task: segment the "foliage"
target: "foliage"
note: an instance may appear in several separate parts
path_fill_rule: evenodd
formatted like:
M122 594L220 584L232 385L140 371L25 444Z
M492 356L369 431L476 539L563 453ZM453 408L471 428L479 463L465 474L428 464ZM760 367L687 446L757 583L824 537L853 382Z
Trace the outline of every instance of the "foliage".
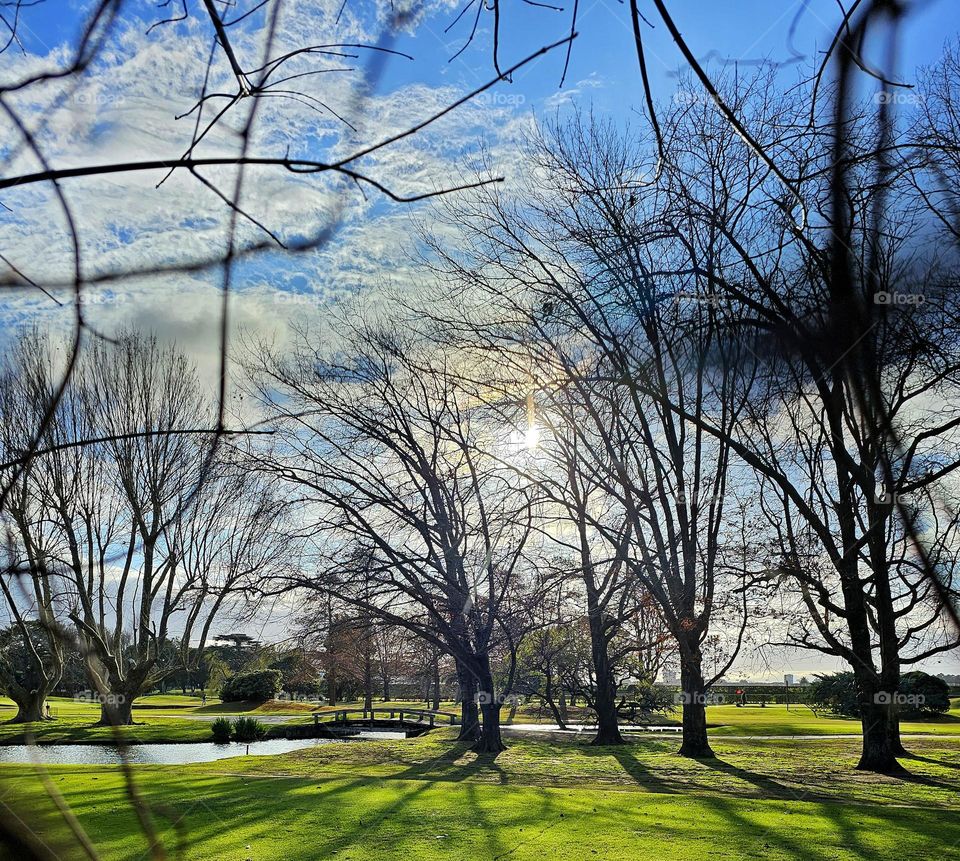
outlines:
M665 713L670 711L676 706L676 696L673 690L664 686L654 684L640 687L636 693L635 698L642 711L650 713Z
M902 675L899 691L901 696L899 699L901 716L909 717L929 716L945 713L950 710L949 686L944 680L921 671L914 671Z
M282 675L282 688L293 696L319 696L321 689L321 668L318 661L311 655L301 650L293 650L279 656L270 667L280 671Z
M860 717L860 711L854 674L848 671L832 674L818 675L815 680L810 686L808 692L809 702L812 707L817 707L835 714L853 717Z
M921 671L914 671L903 674L896 697L896 703L900 716L908 719L945 713L950 709L949 686L941 679ZM843 672L830 675L822 675L809 687L808 695L811 706L820 707L835 714L860 718L860 707L853 672Z
M235 740L241 742L249 742L263 739L267 733L267 727L254 718L245 716L237 719L233 726L233 735Z
M31 658L31 654L24 637L23 629L16 623L0 631L0 684L9 687L12 683L28 690L40 687L42 680L37 665ZM50 664L53 656L50 647L50 641L43 628L37 621L27 621L25 626L34 644L36 650L44 664Z
M220 692L221 700L225 702L238 701L264 702L275 697L280 690L281 674L278 670L271 669L245 673L240 673L227 680Z
M215 743L225 743L230 741L232 730L231 722L228 718L222 717L218 717L213 723L211 728Z

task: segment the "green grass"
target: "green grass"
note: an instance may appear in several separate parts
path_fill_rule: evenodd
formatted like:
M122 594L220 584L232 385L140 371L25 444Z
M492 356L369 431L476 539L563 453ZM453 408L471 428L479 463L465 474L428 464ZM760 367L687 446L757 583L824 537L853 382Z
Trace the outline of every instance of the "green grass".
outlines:
M134 708L189 709L201 707L202 698L198 696L175 694L161 694L157 693L139 697L134 702ZM207 699L208 704L219 703L219 699L211 696Z
M200 710L202 700L198 697L167 694L153 694L137 698L134 702L134 710L166 711L174 714ZM79 717L92 716L95 720L99 714L99 706L93 703L66 697L52 697L47 700L55 717ZM16 706L8 697L0 697L0 720L12 718L16 712ZM220 699L209 697L207 708L216 707Z
M200 699L170 695L155 695L136 701L134 708L135 726L119 729L129 741L142 743L207 741L211 739L209 722L189 719L190 715L250 714L256 716L284 716L293 724L310 724L315 705L307 703L272 701L265 704L208 702L208 706L199 706ZM843 735L860 733L860 721L826 715L818 716L805 706L770 705L765 708L755 705L739 708L732 704L708 707L711 738L729 736ZM92 726L100 718L97 705L53 697L51 704L56 721L27 725L2 723L5 716L12 717L15 711L11 702L0 701L0 744L23 743L28 732L40 743L108 743L114 739L111 728ZM906 734L960 735L960 704L959 700L949 715L923 721L902 721L902 731ZM530 725L540 717L535 708L527 706L518 711L513 723ZM375 704L376 708L423 708L423 703L393 701ZM362 702L320 707L323 712L341 708L362 708ZM459 709L453 702L443 702L440 709L456 713ZM270 725L271 734L283 733L277 725Z
M210 723L165 716L135 714L136 725L115 728L91 725L98 719L98 715L62 717L54 721L23 724L0 724L0 744L21 744L26 742L29 735L38 744L112 743L115 739L114 733L118 732L128 744L149 743L211 741Z
M478 757L452 741L454 732L445 728L415 739L320 746L282 756L243 759L246 774L301 776L317 775L393 779L417 779L506 783L558 787L593 785L670 793L698 791L762 797L835 799L842 798L860 803L902 803L903 782L885 778L865 778L854 769L859 755L858 739L770 739L717 741L712 744L719 761L697 761L675 756L680 739L643 738L626 747L595 747L574 738L557 739L544 734L510 735L507 749L492 762ZM960 738L938 737L912 740L908 746L920 757L907 763L922 782L912 787L912 800L920 805L960 805Z
M204 861L307 859L442 861L474 857L527 860L752 858L834 860L954 858L960 839L960 744L956 738L919 739L914 747L919 758L909 763L916 776L906 781L854 773L855 740L716 742L718 761L688 761L674 755L675 741L648 739L624 748L593 748L570 741L518 738L496 759L471 754L445 729L411 741L349 743L274 757L251 757L179 768L136 767L135 779L170 856L179 840L185 843L184 857ZM133 815L122 776L110 768L49 768L48 777L94 839L105 861L145 858L146 842ZM25 766L0 767L0 803L12 806L66 861L71 857L63 823L35 775Z
M829 715L816 716L807 706L792 705L789 710L783 705L768 705L765 709L756 704L740 708L733 705L720 705L707 707L707 717L711 735L826 735L860 733L860 720ZM921 721L901 721L902 733L947 734L960 734L960 708L954 702L954 708L946 715Z

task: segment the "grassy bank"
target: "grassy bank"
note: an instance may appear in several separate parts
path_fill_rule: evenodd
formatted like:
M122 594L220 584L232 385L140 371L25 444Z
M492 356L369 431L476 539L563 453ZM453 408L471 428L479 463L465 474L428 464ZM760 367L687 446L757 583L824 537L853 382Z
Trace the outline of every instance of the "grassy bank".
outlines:
M783 705L769 705L764 708L756 704L740 708L733 705L709 706L707 713L711 735L817 735L860 734L860 719L839 717L826 714L817 715L806 706L791 706L789 710ZM912 734L960 734L960 710L955 703L950 713L936 717L913 721L903 720L901 724L902 732Z
M136 701L134 707L135 726L119 728L123 737L132 743L193 742L211 740L210 722L215 716L245 714L255 717L283 717L292 725L312 725L312 712L317 706L306 703L272 701L267 703L222 703L212 700L202 707L199 699L172 695L157 695ZM815 714L805 706L770 705L765 708L755 705L739 708L731 704L708 707L708 719L711 737L738 736L840 735L859 734L859 720ZM57 720L32 724L0 723L0 745L23 743L29 733L40 744L110 743L114 737L112 728L94 726L100 715L96 704L53 698L50 705ZM960 737L960 702L955 702L951 713L932 719L902 722L903 734L954 735ZM503 716L505 723L528 726L538 721L539 713L531 707L524 707L509 722L506 709ZM374 704L376 708L414 708L424 706L420 703L394 701ZM9 720L16 713L12 703L0 701L0 721ZM347 703L332 707L320 707L321 712L340 708L361 708L361 703ZM274 723L267 728L271 735L283 735L282 726ZM442 710L457 712L456 703L442 703Z
M182 841L188 859L227 861L334 858L349 861L400 859L440 861L470 857L509 859L653 859L752 858L777 859L918 859L954 857L960 842L960 742L954 738L920 739L910 765L916 776L906 781L854 773L856 744L853 740L717 742L718 761L694 762L677 758L669 741L645 740L624 748L597 749L574 742L515 737L509 750L494 759L468 753L447 730L403 742L350 743L274 757L248 757L180 768L136 767L136 781L169 854ZM109 768L57 767L47 771L51 783L72 808L106 861L143 858L147 844L133 814L123 779ZM13 807L66 860L72 858L62 819L29 767L0 767L4 803Z

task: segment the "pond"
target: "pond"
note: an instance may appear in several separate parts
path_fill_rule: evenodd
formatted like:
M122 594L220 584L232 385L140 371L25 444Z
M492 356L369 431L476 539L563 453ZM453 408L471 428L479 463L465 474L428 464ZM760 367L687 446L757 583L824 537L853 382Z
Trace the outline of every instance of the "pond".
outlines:
M376 732L371 731L352 735L347 739L306 738L302 739L271 739L248 744L236 742L223 744L209 743L179 743L133 744L127 747L127 758L130 763L167 765L206 762L247 755L276 755L321 745L338 744L348 740L365 739L394 739L406 737L403 732ZM111 745L78 744L74 745L45 745L29 747L25 745L0 746L0 763L39 763L47 765L113 765L122 762L118 749Z

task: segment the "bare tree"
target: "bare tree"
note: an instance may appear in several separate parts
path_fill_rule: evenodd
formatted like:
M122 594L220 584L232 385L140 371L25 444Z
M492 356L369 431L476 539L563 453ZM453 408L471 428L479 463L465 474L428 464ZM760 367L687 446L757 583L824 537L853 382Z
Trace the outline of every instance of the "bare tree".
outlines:
M493 190L451 210L458 223L467 225L468 252L458 256L435 244L442 278L453 279L461 291L482 292L483 302L459 302L465 321L443 318L445 328L475 341L477 352L504 356L515 391L526 386L543 430L546 457L558 440L575 439L578 450L575 472L596 489L599 504L585 499L570 521L603 537L613 567L598 580L608 589L618 568L629 574L604 600L636 612L623 598L639 594L623 587L632 580L654 599L680 650L684 698L684 755L709 756L704 706L710 682L702 670L702 647L715 612L730 616L734 645L724 669L732 663L746 623L743 593L717 587L730 574L735 591L741 582L727 559L725 516L732 470L730 446L700 429L686 414L708 414L729 431L740 415L752 367L750 353L728 330L736 325L713 299L718 259L716 229L691 221L666 224L672 176L662 172L663 185L641 190L637 185L637 143L620 139L613 129L581 119L532 140L533 179L521 200L512 202ZM597 611L598 625L612 635L617 611ZM670 406L682 401L683 415Z
M130 723L133 698L175 668L161 657L172 636L179 633L183 661L200 653L213 620L224 604L254 576L265 576L289 558L289 544L280 528L284 512L263 480L247 473L223 451L211 465L207 445L190 431L207 411L194 370L175 348L162 348L154 338L140 339L126 335L114 345L98 345L78 369L42 436L49 451L23 473L11 500L29 499L32 510L21 506L10 508L21 545L33 560L20 579L31 584L34 597L20 595L5 577L4 589L11 612L22 621L32 612L52 639L63 636L59 620L70 619L101 707L103 723ZM45 339L30 335L16 346L20 373L5 380L4 405L20 403L38 421L57 394L57 349ZM200 637L200 649L190 650L193 632ZM22 433L31 434L36 424L24 423ZM69 443L99 438L97 445Z
M475 683L483 723L475 750L492 753L502 749L499 724L501 700L495 689L491 655L504 640L511 640L510 616L517 611L526 544L531 534L530 492L482 453L492 434L481 410L459 386L444 357L414 336L399 332L394 321L348 317L339 323L345 345L332 349L304 337L296 354L287 358L266 352L250 367L271 420L281 421L282 449L262 464L290 483L291 491L302 495L304 524L318 551L318 575L281 578L276 589L299 587L332 591L338 598L387 622L404 627L456 660L463 688L466 676ZM367 561L362 567L352 563L359 556Z
M58 621L60 608L56 604L58 589L56 562L62 550L62 540L47 518L45 501L38 492L39 477L35 470L23 471L11 487L3 514L3 524L7 557L0 580L5 612L13 623L3 653L19 645L25 667L5 654L0 667L0 674L5 690L17 705L16 722L42 720L45 716L45 699L60 680L63 667L65 640ZM27 447L43 416L54 376L48 342L36 332L29 332L6 353L0 389L0 427L4 460L16 457Z
M900 770L894 755L900 748L894 703L907 631L950 611L950 589L938 581L932 548L917 525L928 521L906 502L908 494L925 494L956 469L954 415L934 414L923 406L928 397L951 390L956 378L956 309L943 285L953 278L952 269L924 252L917 238L930 227L908 197L892 208L887 195L909 168L905 163L876 167L887 120L857 109L843 90L834 98L836 134L826 134L804 120L804 108L746 84L728 102L772 136L764 142L796 176L806 211L823 213L823 223L799 230L791 212L764 189L766 163L754 153L732 156L741 141L721 111L699 109L694 124L664 123L671 171L676 173L674 216L715 232L721 265L711 277L715 297L744 321L739 337L753 351L755 368L738 421L724 429L714 416L648 390L685 420L712 435L761 477L769 525L784 538L781 572L799 580L816 633L800 637L848 660L857 677L865 737L860 768L885 772ZM934 616L928 618L899 581L891 537L905 534L932 590L923 604ZM717 189L743 189L718 208ZM704 148L689 145L698 139L711 142ZM933 327L940 333L935 344L928 335Z

